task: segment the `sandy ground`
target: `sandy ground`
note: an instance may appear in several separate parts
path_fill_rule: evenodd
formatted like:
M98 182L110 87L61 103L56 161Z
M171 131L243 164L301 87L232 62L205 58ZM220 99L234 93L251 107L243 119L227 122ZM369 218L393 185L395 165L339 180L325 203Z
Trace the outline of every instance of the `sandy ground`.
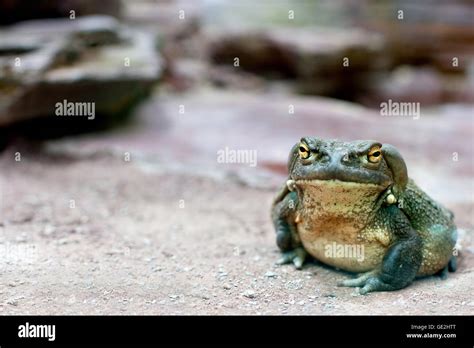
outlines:
M2 176L2 224L0 228L1 244L3 252L0 291L0 314L442 314L472 314L474 310L474 262L472 234L464 235L464 249L459 270L444 281L435 276L419 280L406 289L390 293L375 293L362 297L354 289L336 287L337 282L351 275L312 262L299 271L290 266L277 266L273 263L279 256L269 218L269 207L273 194L273 189L251 185L231 175L189 174L193 168L169 168L157 161L143 158L124 163L122 156L102 154L77 157L24 150L22 162L13 162L14 153L8 150L1 156L0 169Z
M322 98L245 94L229 91L173 96L154 95L134 112L134 121L125 128L38 144L17 142L10 145L0 156L0 280L0 314L470 314L474 313L474 283L473 184L472 109L457 109L454 114L423 115L420 120L385 118L355 105ZM425 278L400 291L359 296L356 289L336 287L339 281L351 275L314 262L306 264L301 272L290 266L275 266L279 256L269 215L271 200L286 174L285 163L290 146L302 136L308 134L345 139L364 138L390 142L399 147L407 161L410 175L431 195L454 211L462 239L462 252L458 271L443 281L437 277ZM259 164L255 167L216 163L216 150L226 148L257 150ZM288 104L295 104L295 115L288 115ZM186 105L186 114L178 114L179 104ZM452 152L459 152L459 161L453 161ZM127 151L131 161L125 161Z

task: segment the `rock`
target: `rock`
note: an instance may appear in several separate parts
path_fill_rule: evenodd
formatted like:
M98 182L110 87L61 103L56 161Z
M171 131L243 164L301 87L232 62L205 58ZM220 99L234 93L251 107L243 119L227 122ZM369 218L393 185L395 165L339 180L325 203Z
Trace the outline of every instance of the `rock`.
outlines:
M276 278L278 275L274 272L269 271L264 274L264 276L268 278Z
M43 234L46 236L51 236L56 230L56 228L54 226L50 225L46 225L43 230Z
M74 20L49 20L24 23L3 30L0 35L9 38L0 42L0 90L0 127L19 121L38 117L55 115L57 103L70 102L90 103L94 105L94 115L114 115L126 109L138 98L146 93L159 78L162 71L162 60L155 50L154 37L150 34L119 25L112 17L92 16Z
M243 292L243 296L248 298L252 299L256 297L256 295L255 291L254 291L250 289L248 290L247 290Z
M18 301L25 298L23 297L25 296L16 296L18 297L11 298L6 300L5 303L9 305L16 306L18 306Z
M0 1L0 24L9 24L24 20L39 18L69 17L72 9L75 17L96 14L105 14L113 16L120 15L122 4L121 0L103 0L99 1L89 0L58 0L36 1L9 0L7 1Z
M237 57L239 68L267 76L275 76L299 80L299 89L306 93L326 95L335 95L349 92L363 85L366 80L367 73L385 68L387 64L383 39L380 35L360 29L351 30L310 28L274 28L267 30L249 30L241 31L231 30L209 31L209 54L212 61L218 64L224 64L235 67Z
M365 105L378 108L381 102L385 102L389 99L404 102L418 102L423 106L457 102L470 103L474 103L474 91L473 87L474 79L465 78L461 75L448 74L444 74L432 67L427 66L419 67L402 65L390 72L386 72L378 74L367 90L356 99Z
M414 2L402 0L392 2L378 2L367 6L361 12L362 16L358 19L359 23L370 29L376 30L386 37L389 53L393 58L393 65L410 64L431 64L441 71L458 72L467 70L474 52L474 33L472 29L474 6L472 2L460 0L453 0L448 3L437 0L432 1L430 6L420 2ZM453 57L457 57L459 61L458 66L453 66L452 61ZM399 10L403 11L401 19Z
M413 98L419 95L427 105L445 102L473 102L474 97L471 67L474 54L474 33L472 29L472 15L474 11L474 4L461 0L455 0L447 4L438 0L430 1L435 5L428 8L424 5L403 0L397 0L392 3L387 1L377 2L370 1L356 6L350 2L341 6L327 7L322 4L318 9L322 17L327 18L336 13L339 19L330 24L340 29L322 29L321 18L313 15L309 27L307 22L292 25L304 25L300 27L284 27L285 18L279 18L282 22L266 23L261 13L275 11L275 19L283 10L276 5L261 8L254 16L247 13L245 18L240 18L240 25L236 26L235 19L243 11L249 11L249 7L235 8L230 16L221 10L217 26L204 27L204 39L208 35L209 55L211 61L227 67L229 71L246 70L265 77L278 77L298 82L294 90L306 94L326 95L349 100L358 100L390 82L397 84L397 72L391 74L391 70L404 65L425 66L432 72L414 67L413 82L420 78L419 86L427 87L425 91L412 85L401 93L409 96L414 91ZM292 4L298 13L297 18L305 17L304 12L315 11L311 6ZM232 80L224 77L216 80L222 86L237 84ZM349 60L349 66L343 66L342 61L346 56ZM239 58L238 67L234 66L234 58ZM345 29L341 23L349 23L350 28ZM397 18L401 10L403 18Z

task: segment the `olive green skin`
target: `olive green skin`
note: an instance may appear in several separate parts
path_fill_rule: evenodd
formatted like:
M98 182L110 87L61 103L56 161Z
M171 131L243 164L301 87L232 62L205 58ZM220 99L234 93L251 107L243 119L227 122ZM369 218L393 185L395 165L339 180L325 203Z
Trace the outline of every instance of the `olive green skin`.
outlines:
M280 263L293 262L297 268L301 268L307 254L326 264L351 272L365 272L359 278L345 281L339 285L360 287L362 295L371 291L398 290L409 285L415 277L440 273L445 277L448 270L455 271L457 261L453 255L456 242L457 232L452 213L433 200L408 177L406 165L401 155L393 146L368 140L362 141L344 142L336 140L325 140L314 137L304 137L290 152L288 163L289 179L275 199L272 206L272 218L277 235L277 244L284 253ZM364 253L358 255L327 253L334 246L344 246L355 247ZM376 164L368 160L368 152L375 147L381 147L381 158ZM310 151L309 159L300 158L298 147L302 141Z

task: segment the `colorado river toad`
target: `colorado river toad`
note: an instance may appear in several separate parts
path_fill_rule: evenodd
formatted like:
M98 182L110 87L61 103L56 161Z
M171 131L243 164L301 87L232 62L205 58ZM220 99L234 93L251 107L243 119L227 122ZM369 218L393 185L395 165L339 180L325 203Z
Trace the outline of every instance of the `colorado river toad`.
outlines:
M360 294L376 291L396 290L406 287L417 277L439 273L445 277L448 271L454 272L456 268L455 247L457 230L453 220L453 214L436 202L425 193L408 177L406 165L401 155L393 146L369 140L346 142L309 137L305 137L291 149L288 162L289 178L274 201L272 208L272 218L277 236L277 244L284 254L279 263L293 263L299 269L309 254L321 262L346 271L362 273L359 277L342 281L341 286L360 287Z

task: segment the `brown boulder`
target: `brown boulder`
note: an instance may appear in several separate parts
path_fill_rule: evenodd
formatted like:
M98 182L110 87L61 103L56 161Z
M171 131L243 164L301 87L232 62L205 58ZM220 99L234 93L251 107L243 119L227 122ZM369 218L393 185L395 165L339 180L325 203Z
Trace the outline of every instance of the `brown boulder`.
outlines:
M95 16L73 20L50 20L29 22L6 29L2 34L8 38L0 43L0 88L3 92L0 98L0 127L21 120L53 115L56 103L64 101L94 103L97 114L112 114L127 108L132 101L150 89L154 82L160 77L162 70L162 61L155 48L155 41L152 35L120 25L112 18Z

